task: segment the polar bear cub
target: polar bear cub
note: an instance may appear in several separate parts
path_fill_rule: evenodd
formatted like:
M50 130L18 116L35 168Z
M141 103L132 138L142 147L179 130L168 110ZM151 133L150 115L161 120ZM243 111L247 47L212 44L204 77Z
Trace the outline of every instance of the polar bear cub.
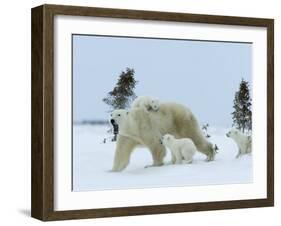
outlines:
M132 104L132 108L142 108L146 110L147 111L155 111L155 112L159 110L160 105L160 101L156 98L151 97L147 96L139 96L134 100Z
M190 138L186 138L176 139L173 135L167 134L163 136L161 140L162 144L170 149L172 156L172 161L171 159L172 164L182 164L182 160L184 159L187 163L192 163L193 159L193 157L197 149L193 142Z
M233 139L237 145L239 150L237 156L236 154L236 158L238 158L245 154L251 153L251 147L252 141L251 136L245 134L241 132L237 129L233 128L226 134L226 136Z

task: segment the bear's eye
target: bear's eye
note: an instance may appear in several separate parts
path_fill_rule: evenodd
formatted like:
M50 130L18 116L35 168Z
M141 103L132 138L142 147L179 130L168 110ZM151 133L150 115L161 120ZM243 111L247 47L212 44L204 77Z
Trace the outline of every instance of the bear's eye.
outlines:
M118 114L118 116L121 116L121 114Z

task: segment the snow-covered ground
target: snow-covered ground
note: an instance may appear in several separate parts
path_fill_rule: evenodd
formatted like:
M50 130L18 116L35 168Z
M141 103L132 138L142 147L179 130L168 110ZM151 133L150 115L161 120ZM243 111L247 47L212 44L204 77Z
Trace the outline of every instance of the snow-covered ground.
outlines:
M104 138L110 136L107 132L109 126L75 125L73 129L73 191L80 191L115 189L142 188L177 186L208 185L244 183L251 183L253 178L252 171L252 156L248 155L244 156L236 160L237 149L236 144L230 139L225 136L227 129L220 129L210 128L209 133L211 136L210 140L219 147L219 151L214 162L205 162L205 156L199 153L196 154L192 164L174 165L166 165L158 167L143 168L152 163L152 158L147 148L137 148L132 154L129 166L121 172L110 172L112 167L115 147L116 142L111 142L103 143ZM169 150L165 160L167 164L170 160L170 153Z

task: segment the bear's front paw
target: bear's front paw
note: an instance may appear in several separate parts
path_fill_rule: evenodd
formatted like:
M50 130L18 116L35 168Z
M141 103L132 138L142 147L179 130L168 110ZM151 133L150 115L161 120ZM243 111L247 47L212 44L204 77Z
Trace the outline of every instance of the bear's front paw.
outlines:
M158 164L147 165L143 168L157 167L164 165L163 163L156 163Z
M207 156L207 157L205 161L210 162L210 161L214 161L215 160L215 156L214 155L211 155Z
M240 153L238 153L235 158L238 159L242 156Z
M153 165L147 165L143 168L148 168L153 167Z
M171 165L175 164L175 161L171 161L173 160L169 161L166 163L164 164L167 165Z
M207 162L213 161L212 160L210 156L209 156L204 160Z

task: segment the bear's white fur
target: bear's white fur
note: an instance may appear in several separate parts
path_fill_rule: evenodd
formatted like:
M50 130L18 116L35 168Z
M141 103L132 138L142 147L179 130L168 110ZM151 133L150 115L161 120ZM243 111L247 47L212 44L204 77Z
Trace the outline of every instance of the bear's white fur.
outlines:
M132 108L142 108L148 111L158 111L159 109L160 101L156 98L151 97L147 96L139 96L134 100L132 104Z
M252 141L251 136L245 134L234 128L233 127L226 135L226 136L233 139L237 145L238 147L238 153L236 156L236 158L238 158L243 155L246 154L251 153L251 147Z
M158 166L163 165L163 160L166 153L166 148L161 144L160 140L162 136L168 133L173 135L177 138L191 138L196 146L197 150L206 155L208 161L214 160L216 152L213 147L213 146L205 137L202 132L196 119L190 110L181 104L173 103L161 103L158 112L151 111L149 115L144 108L133 108L129 111L123 110L116 110L112 112L110 121L114 126L118 125L118 131L115 154L112 171L121 171L129 164L130 156L135 147L139 145L144 145L150 150L153 160L153 166Z
M183 158L186 162L187 163L192 163L193 159L193 157L196 151L196 147L193 142L190 138L186 138L176 139L173 135L167 134L162 137L162 141L163 145L169 148L171 152L172 158L171 163L174 164L182 164L182 162Z

